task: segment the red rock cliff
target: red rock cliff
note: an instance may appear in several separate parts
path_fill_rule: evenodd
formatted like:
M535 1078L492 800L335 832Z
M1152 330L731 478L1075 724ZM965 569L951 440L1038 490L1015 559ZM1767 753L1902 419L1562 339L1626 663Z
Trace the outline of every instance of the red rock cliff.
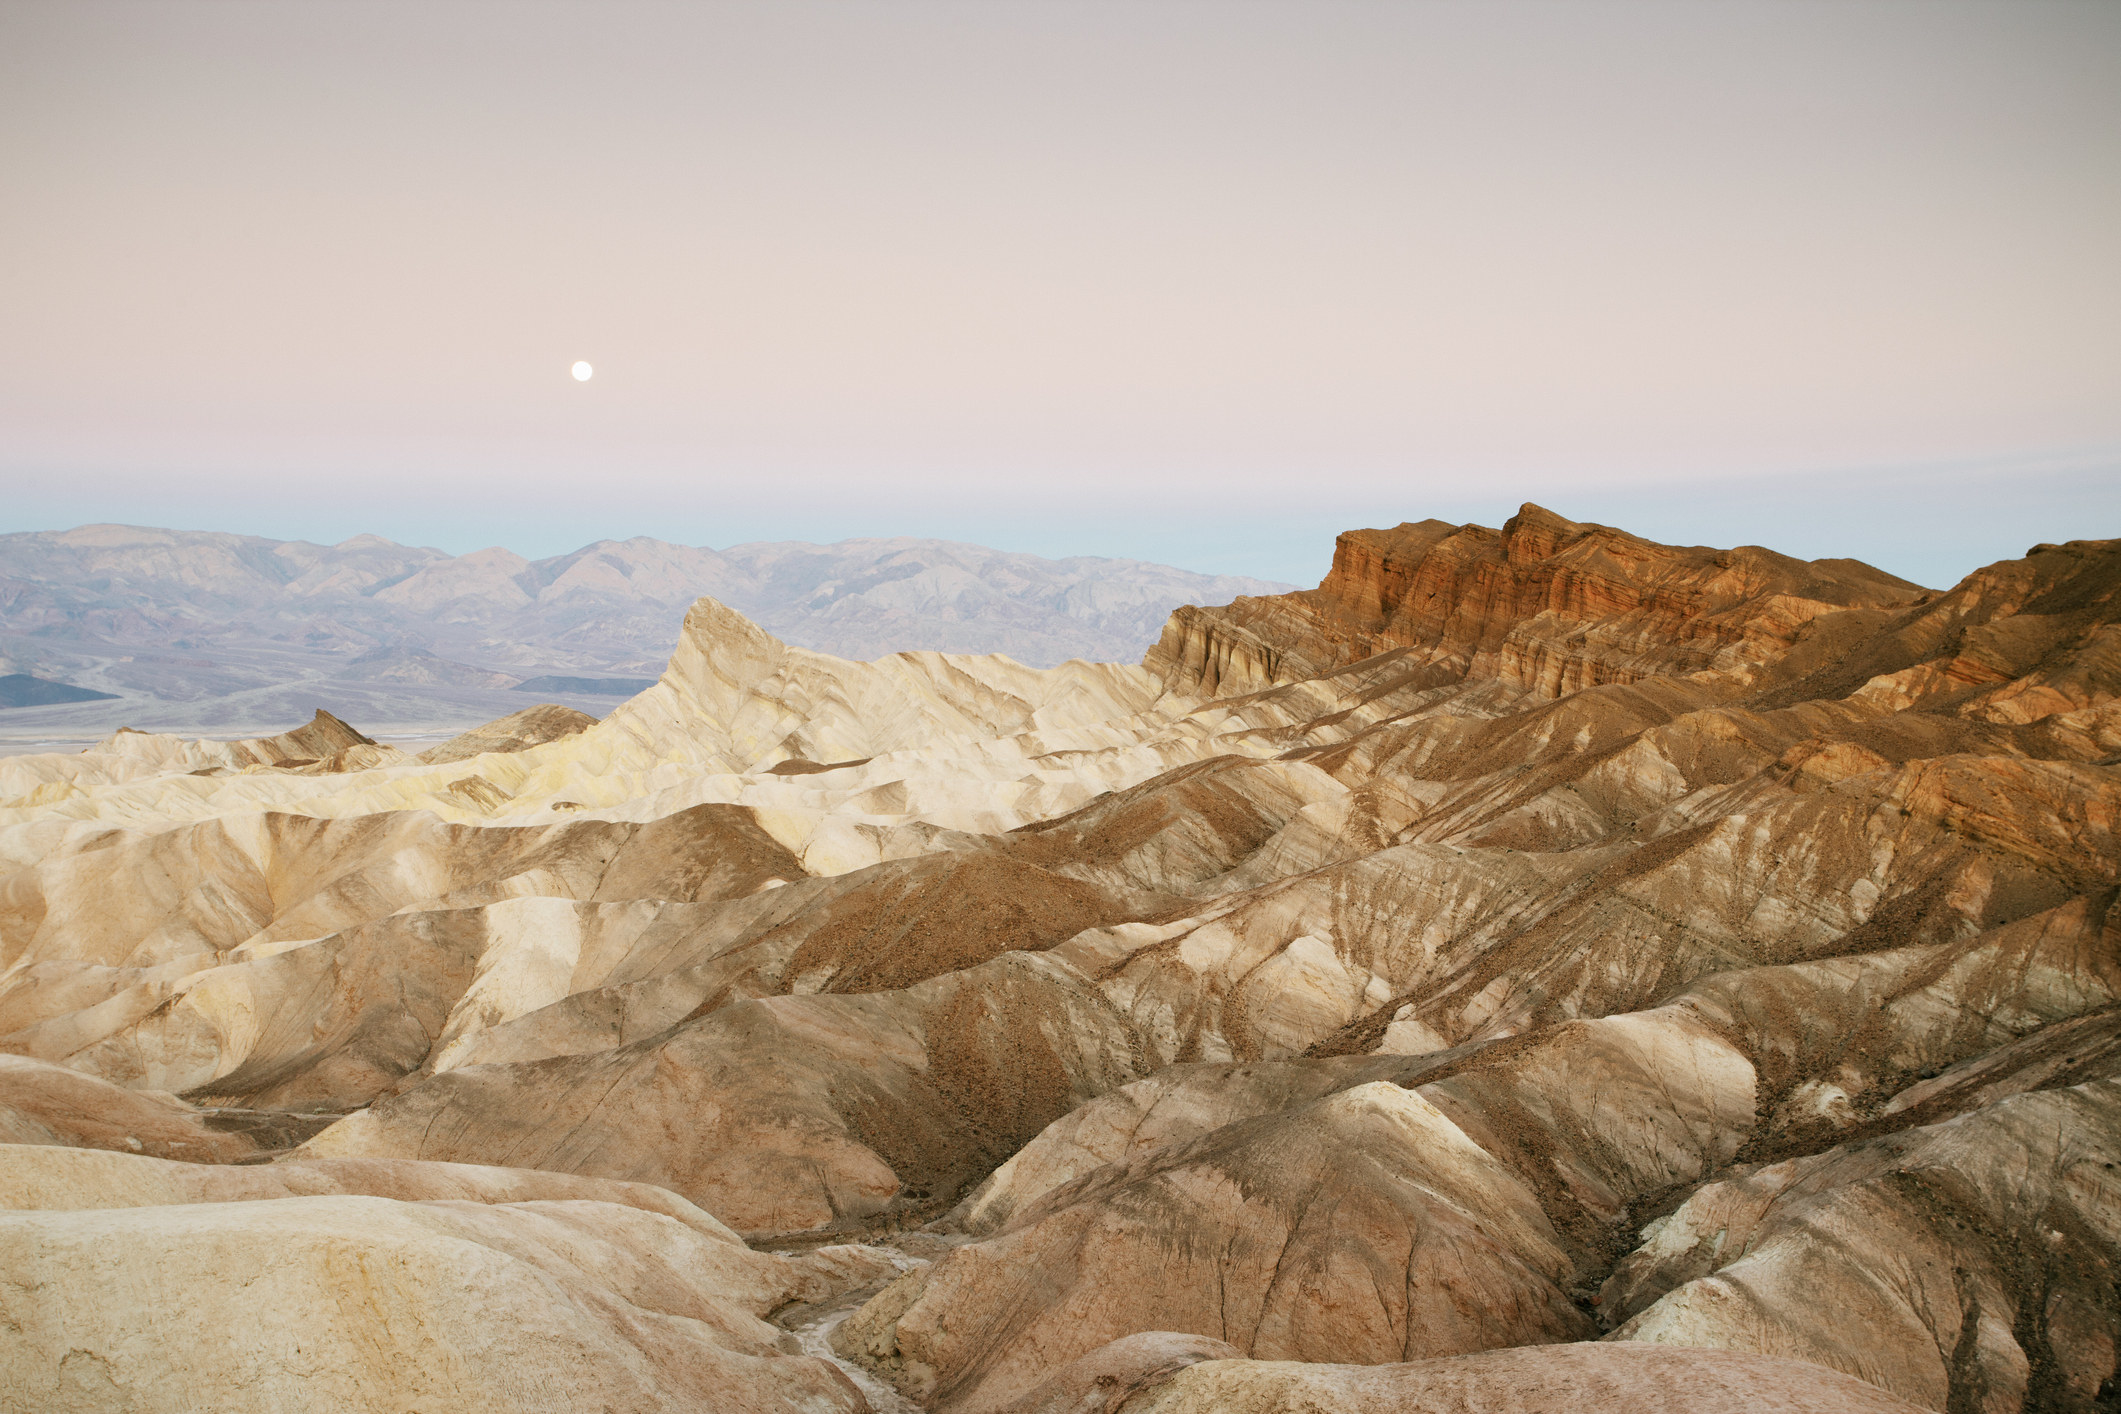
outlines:
M1175 690L1227 697L1309 677L1389 649L1410 648L1423 660L1476 679L1497 679L1549 697L1596 683L1778 660L1804 623L1834 609L1908 606L1926 594L1920 587L1853 560L1803 561L1752 546L1728 550L1660 545L1609 527L1571 521L1528 503L1499 530L1432 520L1340 535L1330 573L1315 590L1238 601L1218 609L1181 608L1144 662Z

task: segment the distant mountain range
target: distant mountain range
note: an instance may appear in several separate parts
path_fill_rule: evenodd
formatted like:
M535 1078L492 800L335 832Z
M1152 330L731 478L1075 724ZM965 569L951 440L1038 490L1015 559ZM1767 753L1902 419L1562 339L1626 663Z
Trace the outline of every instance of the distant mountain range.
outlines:
M701 594L718 598L790 642L858 660L906 649L1004 653L1037 667L1072 659L1138 661L1175 607L1288 590L1278 582L1195 573L1141 561L1091 557L1055 560L953 542L909 539L755 543L720 551L645 538L597 542L567 555L533 561L498 546L459 556L365 534L333 546L229 534L100 525L0 536L0 671L110 695L105 701L43 701L4 708L0 732L81 733L125 725L218 732L281 727L323 706L371 731L447 730L514 711L528 691L597 713L662 670L688 605Z

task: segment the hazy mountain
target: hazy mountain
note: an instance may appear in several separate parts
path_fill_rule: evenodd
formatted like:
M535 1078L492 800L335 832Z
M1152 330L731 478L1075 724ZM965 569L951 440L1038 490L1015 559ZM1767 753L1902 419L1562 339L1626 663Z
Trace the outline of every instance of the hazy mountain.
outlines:
M0 537L0 668L115 695L115 701L15 708L0 729L79 732L121 724L220 730L272 725L323 704L370 729L464 725L512 710L522 698L502 696L526 680L562 679L550 696L591 711L608 709L613 695L596 680L653 678L674 648L685 607L702 594L718 598L797 645L863 660L906 648L1006 654L1038 667L1074 658L1138 661L1173 608L1288 589L1274 582L1198 574L1146 562L1090 557L1055 560L945 541L898 539L748 544L720 551L637 537L534 562L499 546L458 556L363 534L333 547L228 534L102 525Z

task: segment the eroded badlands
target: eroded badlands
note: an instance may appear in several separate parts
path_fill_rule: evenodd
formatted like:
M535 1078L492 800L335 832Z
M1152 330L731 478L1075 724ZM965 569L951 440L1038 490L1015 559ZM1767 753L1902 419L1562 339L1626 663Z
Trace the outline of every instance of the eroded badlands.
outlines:
M84 754L0 759L0 1402L25 1410L647 1409L1033 1411L2089 1411L2121 1408L2121 623L2121 542L2047 545L1934 593L1853 562L1662 546L1527 507L1499 531L1429 522L1344 535L1320 589L1176 613L1142 667L906 653L858 664L787 646L711 599L696 603L662 681L601 720L538 707L411 758L328 715L280 737L227 744L122 732Z

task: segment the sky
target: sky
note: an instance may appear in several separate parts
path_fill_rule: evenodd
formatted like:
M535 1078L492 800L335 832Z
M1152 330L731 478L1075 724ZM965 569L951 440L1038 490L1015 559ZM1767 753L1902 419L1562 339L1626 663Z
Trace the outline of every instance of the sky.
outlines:
M2121 4L1922 0L1543 0L684 3L0 2L0 532L112 521L333 541L364 531L460 551L501 543L534 557L638 533L694 544L926 534L1051 555L1113 554L1306 583L1323 573L1337 530L1430 517L1498 524L1525 500L1662 539L1858 557L1933 586L2040 541L2121 535Z

